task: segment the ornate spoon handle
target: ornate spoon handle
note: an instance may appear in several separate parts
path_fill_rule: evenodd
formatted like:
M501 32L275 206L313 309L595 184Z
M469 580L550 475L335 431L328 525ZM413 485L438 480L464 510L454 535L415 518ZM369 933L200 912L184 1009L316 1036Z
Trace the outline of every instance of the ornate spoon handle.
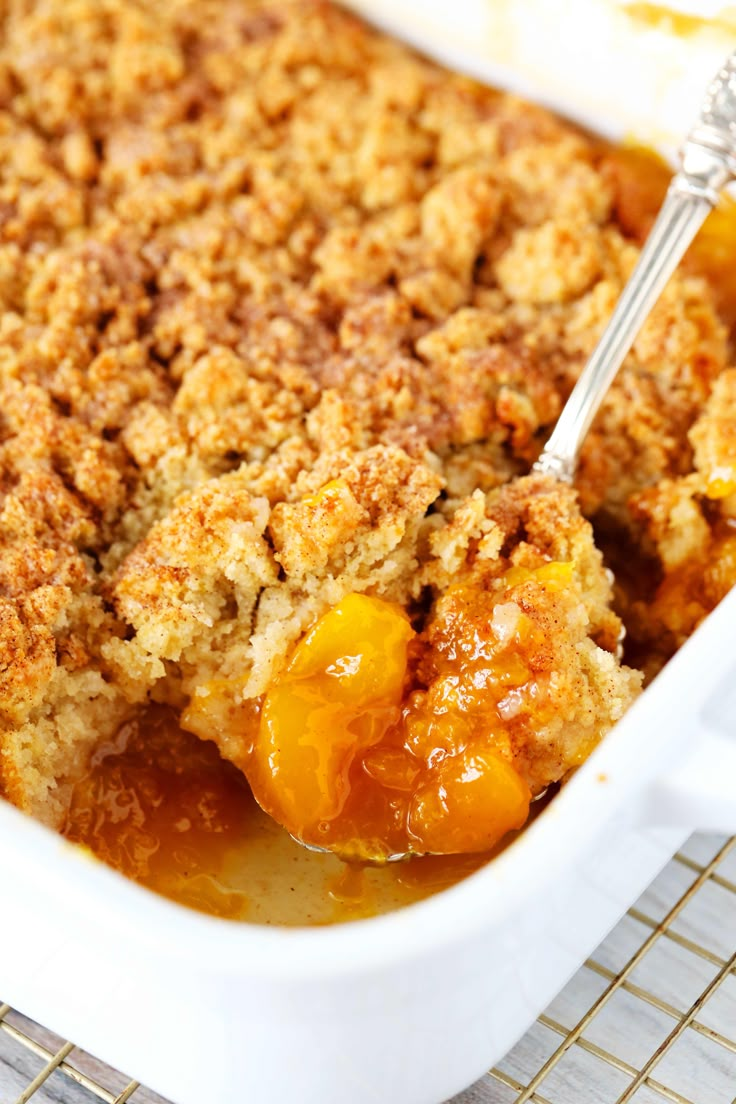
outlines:
M645 320L701 225L727 183L736 177L736 56L735 52L727 60L709 87L697 122L688 135L680 154L680 169L671 181L665 200L630 278L608 324L567 401L556 426L534 468L565 482L573 482L580 448L603 399Z

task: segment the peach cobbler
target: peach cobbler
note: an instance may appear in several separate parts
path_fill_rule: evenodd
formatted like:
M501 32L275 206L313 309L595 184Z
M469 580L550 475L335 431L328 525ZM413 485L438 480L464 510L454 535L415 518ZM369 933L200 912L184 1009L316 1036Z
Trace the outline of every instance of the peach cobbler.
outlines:
M627 279L667 181L654 157L609 147L536 107L448 72L322 0L9 0L0 21L0 789L10 801L150 883L169 814L195 869L198 836L230 832L250 797L300 841L358 859L404 854L488 853L529 818L531 804L580 765L658 669L736 581L736 376L730 339L736 296L729 251L736 239L731 213L718 211L644 326L586 442L574 491L529 471ZM222 766L227 784L208 784Z

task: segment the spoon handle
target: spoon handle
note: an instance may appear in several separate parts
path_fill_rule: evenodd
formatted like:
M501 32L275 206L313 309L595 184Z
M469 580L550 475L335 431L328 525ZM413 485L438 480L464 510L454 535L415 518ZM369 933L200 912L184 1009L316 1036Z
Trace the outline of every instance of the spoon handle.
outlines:
M736 177L736 53L730 56L708 89L698 121L687 137L680 155L680 169L671 181L665 200L630 278L601 337L567 401L556 426L534 468L565 482L573 482L580 448L604 397L644 322L704 220L728 182Z

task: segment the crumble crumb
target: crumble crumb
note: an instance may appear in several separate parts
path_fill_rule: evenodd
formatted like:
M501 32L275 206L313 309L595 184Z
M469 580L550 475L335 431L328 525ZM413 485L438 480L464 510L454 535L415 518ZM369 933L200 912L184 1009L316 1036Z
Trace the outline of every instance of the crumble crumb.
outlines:
M590 731L610 726L636 692L638 677L618 662L620 629L602 562L572 494L513 480L533 464L637 256L616 175L600 145L543 110L447 72L323 0L171 0L147 9L132 0L36 0L3 8L0 83L0 789L20 807L58 825L69 790L91 754L143 700L165 701L182 710L218 678L230 704L188 722L237 762L243 748L224 723L264 691L307 625L350 591L371 592L410 607L417 618L446 608L452 581L467 572L487 579L506 561L574 560L575 584L565 603L579 635L558 683L558 701L578 699ZM627 359L584 448L578 484L583 514L614 519L643 550L657 549L667 579L706 563L703 585L631 614L638 636L679 642L727 589L733 534L734 394L726 333L705 280L680 273L672 281ZM539 748L537 782L564 775L581 751L559 737Z

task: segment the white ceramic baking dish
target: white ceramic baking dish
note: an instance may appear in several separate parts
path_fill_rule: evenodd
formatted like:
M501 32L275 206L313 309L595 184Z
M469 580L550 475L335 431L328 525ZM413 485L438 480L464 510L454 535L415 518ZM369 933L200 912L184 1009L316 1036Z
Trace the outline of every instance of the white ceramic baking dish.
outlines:
M489 866L438 896L384 917L329 928L273 929L207 918L148 894L9 807L0 805L0 992L12 1004L182 1104L393 1104L437 1104L470 1083L509 1048L650 881L693 827L736 830L736 595L735 591L713 613L538 820Z
M565 4L539 0L415 0L344 0L345 5L452 67L546 105L599 133L645 144L671 155L676 149L709 81L736 43L736 11L719 0L666 0L657 4L618 0L565 0Z
M736 591L726 598L537 821L488 867L434 898L381 918L322 929L271 929L208 918L153 896L0 802L0 994L21 1010L143 1081L178 1104L437 1104L470 1083L509 1048L660 869L693 827L736 831ZM619 128L610 115L600 117L601 129L610 133Z

